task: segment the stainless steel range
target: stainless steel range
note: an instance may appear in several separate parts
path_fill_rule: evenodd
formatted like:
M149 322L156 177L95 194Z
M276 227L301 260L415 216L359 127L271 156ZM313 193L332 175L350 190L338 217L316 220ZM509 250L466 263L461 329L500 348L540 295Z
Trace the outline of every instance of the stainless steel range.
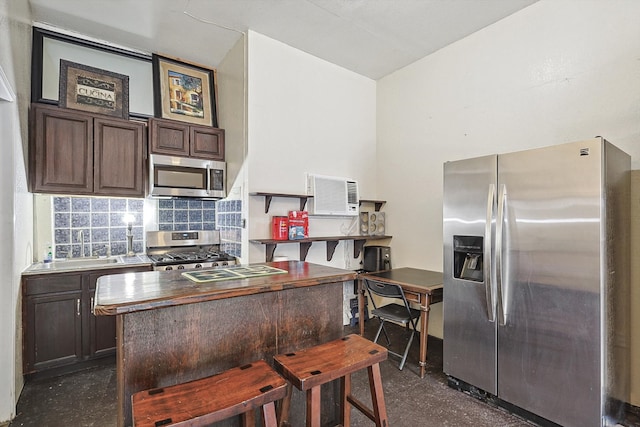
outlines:
M147 255L151 260L155 270L178 270L219 268L237 264L237 259L233 256L220 251L220 237L218 231L199 231L147 231L146 236Z

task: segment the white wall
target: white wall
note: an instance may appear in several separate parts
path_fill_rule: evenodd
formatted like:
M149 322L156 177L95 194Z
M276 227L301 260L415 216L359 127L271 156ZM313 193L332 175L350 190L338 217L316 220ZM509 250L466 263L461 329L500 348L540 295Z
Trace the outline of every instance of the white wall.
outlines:
M227 165L227 199L242 200L246 208L246 197L247 179L245 158L247 150L247 136L246 111L247 85L246 52L247 36L244 34L227 54L217 68L218 97L219 107L218 114L219 126L225 129L225 158ZM246 229L241 230L242 238L241 260L245 263L248 256L248 241ZM225 237L223 232L221 238Z
M249 32L248 57L248 191L305 194L305 172L356 179L359 183L361 198L373 198L377 197L375 165L376 111L376 82L255 32ZM300 209L298 199L274 198L269 214L264 214L264 197L250 196L249 201L249 238L271 238L270 221L272 215L286 215L288 211ZM326 261L326 246L324 242L313 243L306 261L357 269L359 265L352 255L353 249L351 242L340 241L331 262ZM323 219L315 217L310 219L310 236L333 236L358 233L357 227L348 232L355 220L348 218ZM298 244L283 244L277 246L276 255L299 259ZM265 258L265 247L250 243L249 262L263 262Z
M377 111L378 137L378 194L386 200L395 266L409 266L442 270L442 165L445 161L543 146L603 136L631 155L633 169L640 169L640 2L633 0L600 1L588 0L543 0L507 18L378 81ZM640 357L636 353L632 356L635 372L635 406L640 399ZM640 342L640 326L631 333ZM436 309L431 316L442 319ZM441 329L429 331L441 336Z
M0 101L0 138L3 148L3 154L0 158L0 199L4 202L0 214L0 270L4 272L0 284L0 340L3 344L0 348L0 423L10 420L15 414L15 405L22 386L20 279L20 273L32 260L32 199L26 188L25 156L27 136L27 110L29 103L29 92L31 29L26 2L12 2L8 0L0 0L0 65L7 76L16 98L15 102Z
M361 198L372 199L377 196L375 167L376 155L376 82L250 30L248 34L248 109L247 194L253 192L266 192L292 194L306 194L305 174L310 173L354 179L358 181ZM300 210L299 199L274 198L268 214L264 213L265 197L247 196L248 237L252 239L271 238L271 216L288 214L288 210ZM313 242L306 257L306 261L354 270L360 268L361 257L353 258L353 241L339 241L331 260L327 261L327 247L325 242ZM357 218L333 218L309 217L309 237L358 234ZM274 254L294 260L300 259L300 245L288 243L278 245ZM264 245L248 243L248 262L264 262L266 250ZM353 283L345 283L343 288L344 306L343 322L348 324L350 316L348 300L354 296Z

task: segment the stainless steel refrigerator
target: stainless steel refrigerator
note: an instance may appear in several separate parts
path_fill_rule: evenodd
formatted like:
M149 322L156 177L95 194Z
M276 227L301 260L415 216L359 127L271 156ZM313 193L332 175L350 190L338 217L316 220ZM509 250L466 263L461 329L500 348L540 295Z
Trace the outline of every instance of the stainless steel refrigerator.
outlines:
M590 140L513 153L444 163L443 239L444 243L443 367L451 385L496 402L539 422L580 427L614 425L623 415L629 392L629 275L630 157L600 137Z

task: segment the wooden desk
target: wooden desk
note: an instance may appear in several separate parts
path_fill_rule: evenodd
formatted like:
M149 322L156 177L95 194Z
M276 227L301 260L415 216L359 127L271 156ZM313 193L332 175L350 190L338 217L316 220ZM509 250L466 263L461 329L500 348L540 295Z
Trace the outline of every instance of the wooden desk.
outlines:
M420 377L423 378L425 374L427 351L428 322L430 305L442 301L443 295L443 276L441 272L410 268L399 268L379 272L359 274L358 278L359 286L359 303L360 335L364 334L364 304L366 292L365 280L401 285L407 301L419 304L420 312L420 357L419 361L420 371Z

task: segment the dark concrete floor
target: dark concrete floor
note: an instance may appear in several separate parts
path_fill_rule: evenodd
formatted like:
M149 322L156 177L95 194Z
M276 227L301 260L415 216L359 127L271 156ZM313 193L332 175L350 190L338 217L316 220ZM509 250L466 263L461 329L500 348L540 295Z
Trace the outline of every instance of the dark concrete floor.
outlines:
M410 426L433 427L456 426L491 427L500 426L509 427L534 425L500 408L495 407L449 387L442 371L442 341L429 336L427 376L423 379L419 378L417 339L413 344L403 372L397 369L398 361L394 356L380 365L390 427L401 427ZM16 418L11 422L10 427L26 426L68 427L73 426L110 427L115 425L116 413L116 374L114 365L108 365L49 379L34 380L27 383L19 399ZM370 402L366 370L353 374L352 391L355 396L365 402ZM352 410L352 427L373 426L372 422L356 410ZM401 343L405 337L403 328L391 326L393 331L391 338L394 343ZM640 418L630 415L626 426L638 426ZM367 337L371 339L377 327L375 323L367 328ZM345 327L345 334L357 332L357 328Z

